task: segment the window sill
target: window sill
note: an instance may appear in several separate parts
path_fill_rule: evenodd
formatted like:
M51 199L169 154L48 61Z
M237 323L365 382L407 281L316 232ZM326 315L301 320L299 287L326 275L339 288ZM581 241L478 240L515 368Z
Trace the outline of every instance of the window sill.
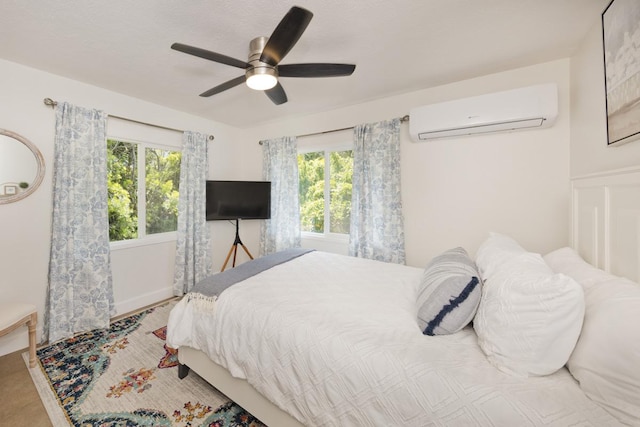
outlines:
M153 245L171 242L175 242L177 238L176 232L168 232L145 237L141 239L135 239L112 242L110 242L110 249L113 251L138 247Z
M344 234L330 233L325 234L309 232L301 232L301 238L307 240L312 240L330 242L345 243L349 243L349 235Z

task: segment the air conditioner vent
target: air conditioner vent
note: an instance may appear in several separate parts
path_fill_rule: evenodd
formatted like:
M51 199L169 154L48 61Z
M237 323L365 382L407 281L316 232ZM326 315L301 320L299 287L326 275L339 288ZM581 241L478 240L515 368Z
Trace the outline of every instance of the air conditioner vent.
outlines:
M410 133L414 141L419 142L435 139L536 128L544 128L552 126L557 116L557 86L553 84L544 84L457 100L428 105L412 109L410 113Z

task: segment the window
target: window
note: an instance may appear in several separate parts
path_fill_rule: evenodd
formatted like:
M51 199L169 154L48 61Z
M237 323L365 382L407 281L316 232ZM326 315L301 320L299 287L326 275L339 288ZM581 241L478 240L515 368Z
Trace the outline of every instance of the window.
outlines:
M150 144L108 139L107 144L108 200L109 233L110 242L145 238L146 236L176 231L177 227L178 193L180 172L181 152L170 149L157 147Z
M301 231L306 232L328 234L330 233L348 235L350 224L351 200L351 185L353 165L353 155L351 150L329 150L300 153L298 157L299 177L299 191L301 222Z

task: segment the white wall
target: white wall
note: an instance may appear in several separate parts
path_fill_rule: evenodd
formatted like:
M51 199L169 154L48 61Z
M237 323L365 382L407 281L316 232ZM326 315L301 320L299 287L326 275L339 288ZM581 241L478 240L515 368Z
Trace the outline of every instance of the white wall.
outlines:
M0 302L24 301L35 304L39 312L38 339L41 335L46 291L50 239L53 143L55 116L53 110L42 103L45 97L87 107L100 109L110 114L179 129L187 129L215 135L215 140L210 143L210 169L212 177L233 175L236 170L234 163L239 156L236 151L238 130L224 125L102 89L9 62L0 60L0 127L17 133L28 139L38 147L45 159L46 173L40 188L27 198L17 202L0 206ZM112 250L112 265L116 306L120 314L171 296L175 247L175 241L165 243ZM141 140L161 141L165 144L180 146L180 132L161 131L149 126L126 126L126 122L109 118L109 135L128 137ZM27 346L27 333L22 329L0 339L0 356ZM220 257L222 240L212 224L214 255Z
M545 252L569 243L569 60L565 59L374 101L323 113L273 123L248 130L241 140L245 151L244 161L259 169L260 159L257 142L261 139L310 133L403 116L413 107L431 103L542 83L555 82L559 88L559 116L555 125L549 129L470 137L420 143L410 142L407 123L402 126L401 141L402 193L404 208L407 264L421 267L435 255L451 247L463 246L473 255L490 230L510 234L532 251ZM350 132L344 132L344 138L351 138ZM307 241L307 246L318 245Z
M262 179L262 155L258 140L321 131L403 116L414 106L541 83L556 82L559 88L559 118L551 129L443 140L416 144L410 141L407 124L403 125L401 135L402 179L405 221L407 261L409 265L422 266L441 251L461 245L473 255L490 230L509 233L532 251L545 252L569 243L569 63L566 59L369 102L322 113L240 130L71 80L0 60L1 127L21 134L38 146L44 155L47 171L41 188L24 200L0 207L0 300L5 301L27 301L35 303L42 315L46 291L50 225L54 116L53 111L41 103L44 97L100 109L112 114L177 128L212 133L217 137L210 145L210 179ZM169 295L173 273L174 243L114 250L112 254L115 298L120 310L127 311ZM227 222L211 222L214 270L220 268L233 241L235 227ZM241 238L254 256L258 255L260 221L246 221L241 224ZM0 355L27 346L26 333L15 333L0 339ZM246 262L247 256L240 250L237 262ZM151 138L152 129L141 129Z
M583 42L579 50L571 59L571 177L577 177L599 172L630 167L637 167L640 163L640 140L621 145L607 146L606 123L606 108L601 24L598 20L594 25Z

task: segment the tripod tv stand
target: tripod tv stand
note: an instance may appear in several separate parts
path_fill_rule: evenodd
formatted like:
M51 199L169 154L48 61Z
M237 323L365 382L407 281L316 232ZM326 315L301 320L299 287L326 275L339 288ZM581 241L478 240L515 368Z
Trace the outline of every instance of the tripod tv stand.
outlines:
M232 267L235 267L238 246L239 244L249 257L250 259L254 259L250 252L242 242L239 235L239 219L236 219L236 230L235 239L230 249L222 267L221 272L224 271L232 253L233 253L233 258Z

